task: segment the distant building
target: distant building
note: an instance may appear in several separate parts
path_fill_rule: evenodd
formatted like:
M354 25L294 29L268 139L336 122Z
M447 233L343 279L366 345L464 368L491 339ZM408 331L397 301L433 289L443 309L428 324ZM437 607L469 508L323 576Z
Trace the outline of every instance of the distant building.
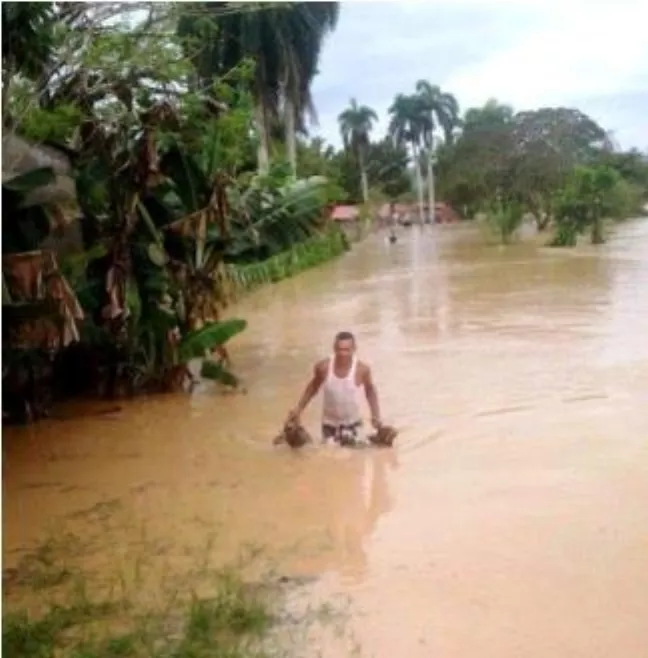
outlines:
M385 203L379 209L378 216L384 226L391 223L418 222L419 214L419 203ZM459 216L453 208L444 202L435 203L435 223L450 223L460 220ZM424 216L428 216L428 204L424 202L423 207Z
M359 207L352 205L336 205L331 212L331 220L338 222L350 222L357 221L360 214Z
M458 213L449 205L443 202L435 204L435 223L450 223L455 222L460 220Z

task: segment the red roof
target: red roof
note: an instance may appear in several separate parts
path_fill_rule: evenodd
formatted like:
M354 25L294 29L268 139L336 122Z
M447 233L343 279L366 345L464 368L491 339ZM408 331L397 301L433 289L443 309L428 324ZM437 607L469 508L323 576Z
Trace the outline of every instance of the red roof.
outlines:
M337 205L333 210L331 214L331 218L335 221L352 221L357 219L359 215L359 211L356 206L346 205Z

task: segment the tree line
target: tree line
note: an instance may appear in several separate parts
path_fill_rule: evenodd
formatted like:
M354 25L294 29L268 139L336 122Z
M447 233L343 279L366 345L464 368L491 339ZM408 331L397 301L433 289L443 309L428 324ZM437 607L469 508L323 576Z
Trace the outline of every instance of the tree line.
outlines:
M505 242L520 224L527 213L533 216L540 232L553 224L557 229L556 245L571 245L581 231L591 227L594 242L602 241L602 218L626 217L645 213L644 206L648 197L648 155L636 149L625 151L616 148L608 132L593 119L576 108L549 107L517 112L510 106L491 99L483 107L469 108L462 112L455 96L422 79L416 83L414 93L397 95L388 110L389 122L386 137L377 141L371 141L378 115L373 109L352 99L349 107L338 116L344 148L341 153L323 147L319 140L312 145L322 160L337 164L338 179L350 200L368 202L373 189L378 199L417 201L421 221L438 198L452 205L467 219L482 213L490 217Z

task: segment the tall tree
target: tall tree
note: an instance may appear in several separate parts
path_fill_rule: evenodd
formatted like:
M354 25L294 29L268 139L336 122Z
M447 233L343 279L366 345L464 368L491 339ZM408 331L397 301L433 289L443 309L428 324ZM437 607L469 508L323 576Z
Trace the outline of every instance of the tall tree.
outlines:
M451 204L461 207L464 216L470 216L492 202L508 180L509 165L514 146L512 129L514 112L512 108L492 100L482 107L471 108L466 111L462 123L462 132L452 145L444 144L439 150L439 170L443 173L442 180L443 194Z
M209 3L197 2L183 4L180 9L180 16L177 29L179 36L185 39L191 52L199 83L202 87L208 87L217 79L224 76L246 58L250 58L255 65L252 85L252 91L255 101L255 122L258 138L258 162L260 170L266 171L269 165L269 123L277 118L281 81L281 43L276 34L277 10L271 3L262 8L254 4L235 7L226 2L215 2ZM193 42L202 41L203 49L195 49Z
M514 194L522 200L535 216L540 230L544 229L550 221L550 209L553 197L576 166L587 166L595 163L601 153L609 148L609 140L605 130L590 117L575 109L558 107L519 112L514 116L512 126L512 139L513 151L510 156L509 170Z
M423 121L422 130L422 136L427 158L428 208L429 216L434 219L435 205L435 182L434 177L435 143L435 131L439 126L443 131L445 142L450 145L453 140L453 132L459 121L459 106L455 97L451 94L443 92L439 86L431 84L424 80L419 80L416 85L416 91L422 104Z
M489 99L484 106L475 108L469 108L465 113L462 122L463 135L486 128L496 127L511 124L514 115L514 111L512 107L508 105L499 103L496 99Z
M288 157L293 174L296 178L297 168L296 134L298 125L303 123L304 115L309 114L312 120L316 120L316 113L310 91L312 82L318 71L317 67L324 39L336 26L339 14L339 2L303 2L292 6L292 11L285 16L286 48L283 61L283 79L282 90L285 134Z
M338 120L344 145L353 152L357 162L361 180L363 200L367 202L369 197L366 164L366 152L369 142L369 137L374 124L378 119L376 112L368 106L358 105L357 100L352 98L350 107L339 115Z
M183 3L178 28L179 34L186 38L202 40L208 44L193 58L200 80L204 85L225 74L247 58L255 63L252 93L255 99L255 116L259 139L258 157L260 171L267 171L269 164L269 125L278 122L283 107L289 144L289 157L294 164L296 157L295 138L296 124L311 107L310 85L317 71L317 63L324 37L335 27L338 14L338 3L252 3L248 4L211 2L207 3Z
M419 208L419 217L422 224L424 220L423 205L423 184L420 161L420 157L425 121L425 113L423 104L419 96L398 94L388 111L391 116L389 127L389 132L396 145L405 145L411 147L417 185Z

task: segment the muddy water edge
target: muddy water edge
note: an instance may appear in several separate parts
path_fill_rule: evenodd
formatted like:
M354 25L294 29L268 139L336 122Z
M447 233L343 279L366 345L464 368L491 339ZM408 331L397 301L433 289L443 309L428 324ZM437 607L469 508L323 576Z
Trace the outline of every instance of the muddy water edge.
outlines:
M134 400L112 414L71 406L61 419L3 431L3 541L4 601L7 606L37 605L44 595L19 578L26 556L48 549L63 573L88 572L90 588L102 589L117 581L135 589L143 601L157 599L162 582L182 581L200 558L218 566L236 559L244 547L261 547L263 559L285 576L310 578L301 598L321 601L342 596L349 602L349 623L364 655L465 658L600 658L648 655L648 220L619 225L605 246L552 250L533 240L505 248L486 246L473 227L455 226L403 230L395 246L373 235L340 260L250 295L234 312L249 321L249 329L232 347L236 370L246 381L247 395L222 395L207 383L192 394ZM294 405L316 358L327 355L334 333L345 328L357 333L361 354L373 367L386 420L402 430L394 451L306 450L297 454L270 446L286 411ZM324 655L347 655L348 649L322 631L312 639ZM319 407L316 402L304 418L315 432Z

